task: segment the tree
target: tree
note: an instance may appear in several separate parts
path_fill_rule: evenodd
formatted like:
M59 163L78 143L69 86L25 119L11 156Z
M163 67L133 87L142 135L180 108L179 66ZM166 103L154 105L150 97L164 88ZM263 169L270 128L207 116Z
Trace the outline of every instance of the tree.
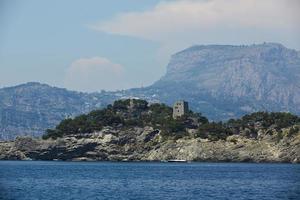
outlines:
M214 141L218 140L223 139L223 140L227 138L227 136L231 135L231 133L229 129L223 126L222 122L216 123L217 122L214 122L210 123L202 124L198 129L197 136L201 138L207 138L213 141Z

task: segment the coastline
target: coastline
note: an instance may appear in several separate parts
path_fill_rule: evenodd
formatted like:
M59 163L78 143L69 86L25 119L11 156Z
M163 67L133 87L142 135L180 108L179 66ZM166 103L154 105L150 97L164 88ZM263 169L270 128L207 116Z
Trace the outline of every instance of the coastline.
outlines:
M119 138L107 134L103 136L98 135L90 136L80 139L72 137L66 137L55 140L45 140L28 137L21 137L12 142L4 142L0 143L0 160L11 160L54 161L91 162L164 162L172 160L183 160L187 162L238 163L300 163L300 136L285 138L278 142L274 141L274 138L268 136L258 140L235 135L234 143L230 137L226 140L214 141L210 141L198 139L183 138L176 140L170 140L144 143L142 139L133 143L128 142L124 144L118 144Z
M120 164L124 163L133 164L170 164L170 165L174 164L183 165L204 164L217 164L215 165L221 164L219 165L226 164L243 164L264 165L269 165L267 164L274 165L299 165L300 163L292 162L275 162L277 161L271 162L246 162L230 161L226 162L222 161L208 161L210 160L204 161L197 161L177 162L158 161L152 160L144 160L124 161L117 161L111 160L109 161L99 160L79 161L71 160L0 160L0 163L4 163L7 162L12 163L16 162L27 163L25 162L32 163L78 163L82 164L87 163L85 164L94 163L101 163L106 164L104 163L111 164Z

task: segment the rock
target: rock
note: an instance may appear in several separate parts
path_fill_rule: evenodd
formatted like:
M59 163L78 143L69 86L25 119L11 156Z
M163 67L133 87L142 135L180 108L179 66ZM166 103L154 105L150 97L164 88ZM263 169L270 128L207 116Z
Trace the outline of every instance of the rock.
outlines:
M274 138L277 133L272 130L272 134L261 132L258 137L258 139L240 135L232 135L227 137L226 140L210 141L206 139L188 137L175 140L172 139L161 141L159 136L160 130L153 129L153 127L144 127L146 128L114 129L107 130L105 133L89 134L83 137L78 137L68 136L54 140L51 139L45 140L27 137L20 137L11 142L0 142L0 160L62 160L85 161L103 160L116 161L157 161L177 159L181 160L196 161L229 162L281 162L300 163L300 133L297 133L292 136L283 135L283 138L279 142Z
M102 140L100 141L104 143L109 143L113 141L114 140L116 140L116 137L111 134L107 134L105 135L104 136Z
M29 136L25 137L17 137L14 143L15 148L20 150L23 151L30 151L35 147L39 145L39 142L35 139L31 137L27 137Z

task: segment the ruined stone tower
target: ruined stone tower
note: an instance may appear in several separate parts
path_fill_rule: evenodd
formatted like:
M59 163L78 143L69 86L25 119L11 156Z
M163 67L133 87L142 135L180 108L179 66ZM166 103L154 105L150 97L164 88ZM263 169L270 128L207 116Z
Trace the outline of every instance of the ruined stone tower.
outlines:
M186 102L182 100L175 102L174 106L173 107L173 118L175 119L184 115L188 113L189 108L188 107L188 102Z

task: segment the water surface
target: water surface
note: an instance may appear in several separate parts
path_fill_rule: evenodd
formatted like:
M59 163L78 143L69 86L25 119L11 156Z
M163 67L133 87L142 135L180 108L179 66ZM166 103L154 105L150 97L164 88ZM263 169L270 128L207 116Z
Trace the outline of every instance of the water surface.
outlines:
M54 162L26 161L0 161L0 200L37 200L62 199L66 200L81 199L209 199L264 199L268 200L285 199L300 199L300 165L286 164L266 164L210 163L125 163L103 162Z

